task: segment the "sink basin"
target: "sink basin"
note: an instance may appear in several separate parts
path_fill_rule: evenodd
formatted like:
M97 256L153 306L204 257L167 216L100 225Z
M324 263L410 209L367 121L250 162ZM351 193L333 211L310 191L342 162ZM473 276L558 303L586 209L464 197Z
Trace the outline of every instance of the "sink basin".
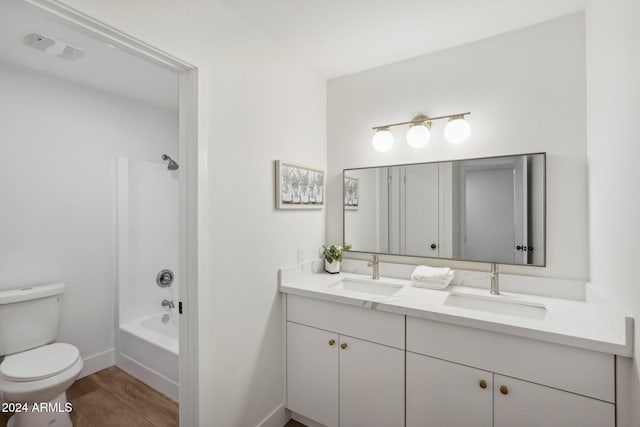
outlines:
M546 314L546 307L542 304L528 301L512 299L508 297L498 296L492 296L474 295L451 292L444 303L446 305L473 310L533 319L543 319Z
M361 294L361 295L386 296L391 296L396 294L402 287L402 285L382 282L362 281L345 279L335 284L330 286L331 289Z

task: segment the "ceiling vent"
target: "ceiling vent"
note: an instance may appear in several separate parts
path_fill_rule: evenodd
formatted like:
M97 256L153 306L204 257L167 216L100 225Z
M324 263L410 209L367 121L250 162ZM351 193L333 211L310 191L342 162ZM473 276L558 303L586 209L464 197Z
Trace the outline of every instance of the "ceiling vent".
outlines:
M84 52L80 49L66 42L47 36L36 33L29 33L23 37L23 43L30 47L65 60L72 61L79 59L84 56Z

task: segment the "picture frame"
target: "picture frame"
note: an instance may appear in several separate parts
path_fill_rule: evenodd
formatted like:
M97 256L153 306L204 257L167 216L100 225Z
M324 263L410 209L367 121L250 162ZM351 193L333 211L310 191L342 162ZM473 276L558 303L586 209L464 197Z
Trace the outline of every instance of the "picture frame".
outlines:
M275 205L276 209L322 209L324 206L325 192L325 172L321 170L281 160L276 160L275 165L276 172Z
M359 205L359 178L344 176L343 189L344 209L349 210L357 210Z

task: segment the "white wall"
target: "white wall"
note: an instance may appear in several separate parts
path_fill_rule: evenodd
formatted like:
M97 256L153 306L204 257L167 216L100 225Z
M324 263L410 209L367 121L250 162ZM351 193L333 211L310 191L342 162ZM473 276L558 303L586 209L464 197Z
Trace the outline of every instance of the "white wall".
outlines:
M200 386L200 425L232 427L254 426L283 404L283 362L282 309L277 288L277 270L279 266L296 264L296 248L302 248L307 258L316 257L325 236L324 211L274 211L274 160L281 159L324 169L326 157L326 85L324 79L290 56L263 35L216 1L144 0L125 4L103 0L63 0L67 4L194 65L199 68L199 141L207 147L208 181L199 183L209 188L207 201L209 205L206 225L211 233L199 237L209 240L209 254L198 259L200 273L210 277L199 284Z
M635 266L640 256L638 241L640 234L640 204L637 187L640 182L640 169L637 164L640 157L640 27L637 22L640 15L640 3L636 0L591 0L587 9L587 99L589 179L591 281L612 296L614 300L636 317L635 354L631 377L631 419L628 425L635 426L640 425L640 376L638 366L640 335L640 289Z
M114 349L114 315L116 272L115 244L116 160L119 155L159 161L162 153L177 154L177 113L160 109L33 72L0 61L0 106L2 151L0 157L0 287L5 289L24 285L60 281L68 284L65 294L60 339L78 346L84 358Z
M585 121L585 73L584 14L575 14L563 18L466 45L329 81L328 88L328 212L327 225L329 241L340 241L342 233L340 191L340 173L343 168L492 156L547 151L547 237L547 265L546 269L527 267L510 267L503 270L528 274L580 279L588 278L587 199L587 181ZM412 150L404 141L405 127L395 129L396 145L388 153L378 153L371 148L371 127L408 120L420 113L434 116L472 111L468 119L472 126L472 137L467 143L454 146L445 142L443 135L444 121L434 122L431 142L424 150Z

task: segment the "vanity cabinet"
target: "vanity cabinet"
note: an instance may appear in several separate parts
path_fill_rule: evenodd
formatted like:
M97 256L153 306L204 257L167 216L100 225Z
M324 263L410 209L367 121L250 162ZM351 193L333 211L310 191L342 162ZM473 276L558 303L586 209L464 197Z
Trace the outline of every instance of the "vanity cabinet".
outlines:
M406 407L406 427L440 426L477 427L585 427L613 427L615 419L613 405L609 403L513 378L413 353L407 352Z
M405 372L404 331L404 316L378 312L372 310L288 295L287 305L287 408L329 427L384 427L404 425L404 376Z
M608 354L432 321L407 317L407 366L406 373L407 427L451 425L462 427L491 426L500 427L615 427L615 384L614 357Z
M400 426L404 425L404 376L405 372L404 351L354 338L341 336L340 365L340 373L339 377L340 389L339 418L341 427L359 427L363 426L378 427ZM342 349L344 345L348 346Z
M443 427L615 427L615 355L513 335L495 325L496 332L469 327L374 310L370 301L360 307L288 294L287 302L287 409L329 427Z
M288 408L314 420L330 427L338 425L339 385L338 381L339 369L339 338L338 334L289 322L287 322L287 398Z
M407 351L406 358L406 427L444 426L469 427L493 427L493 373L413 353Z

